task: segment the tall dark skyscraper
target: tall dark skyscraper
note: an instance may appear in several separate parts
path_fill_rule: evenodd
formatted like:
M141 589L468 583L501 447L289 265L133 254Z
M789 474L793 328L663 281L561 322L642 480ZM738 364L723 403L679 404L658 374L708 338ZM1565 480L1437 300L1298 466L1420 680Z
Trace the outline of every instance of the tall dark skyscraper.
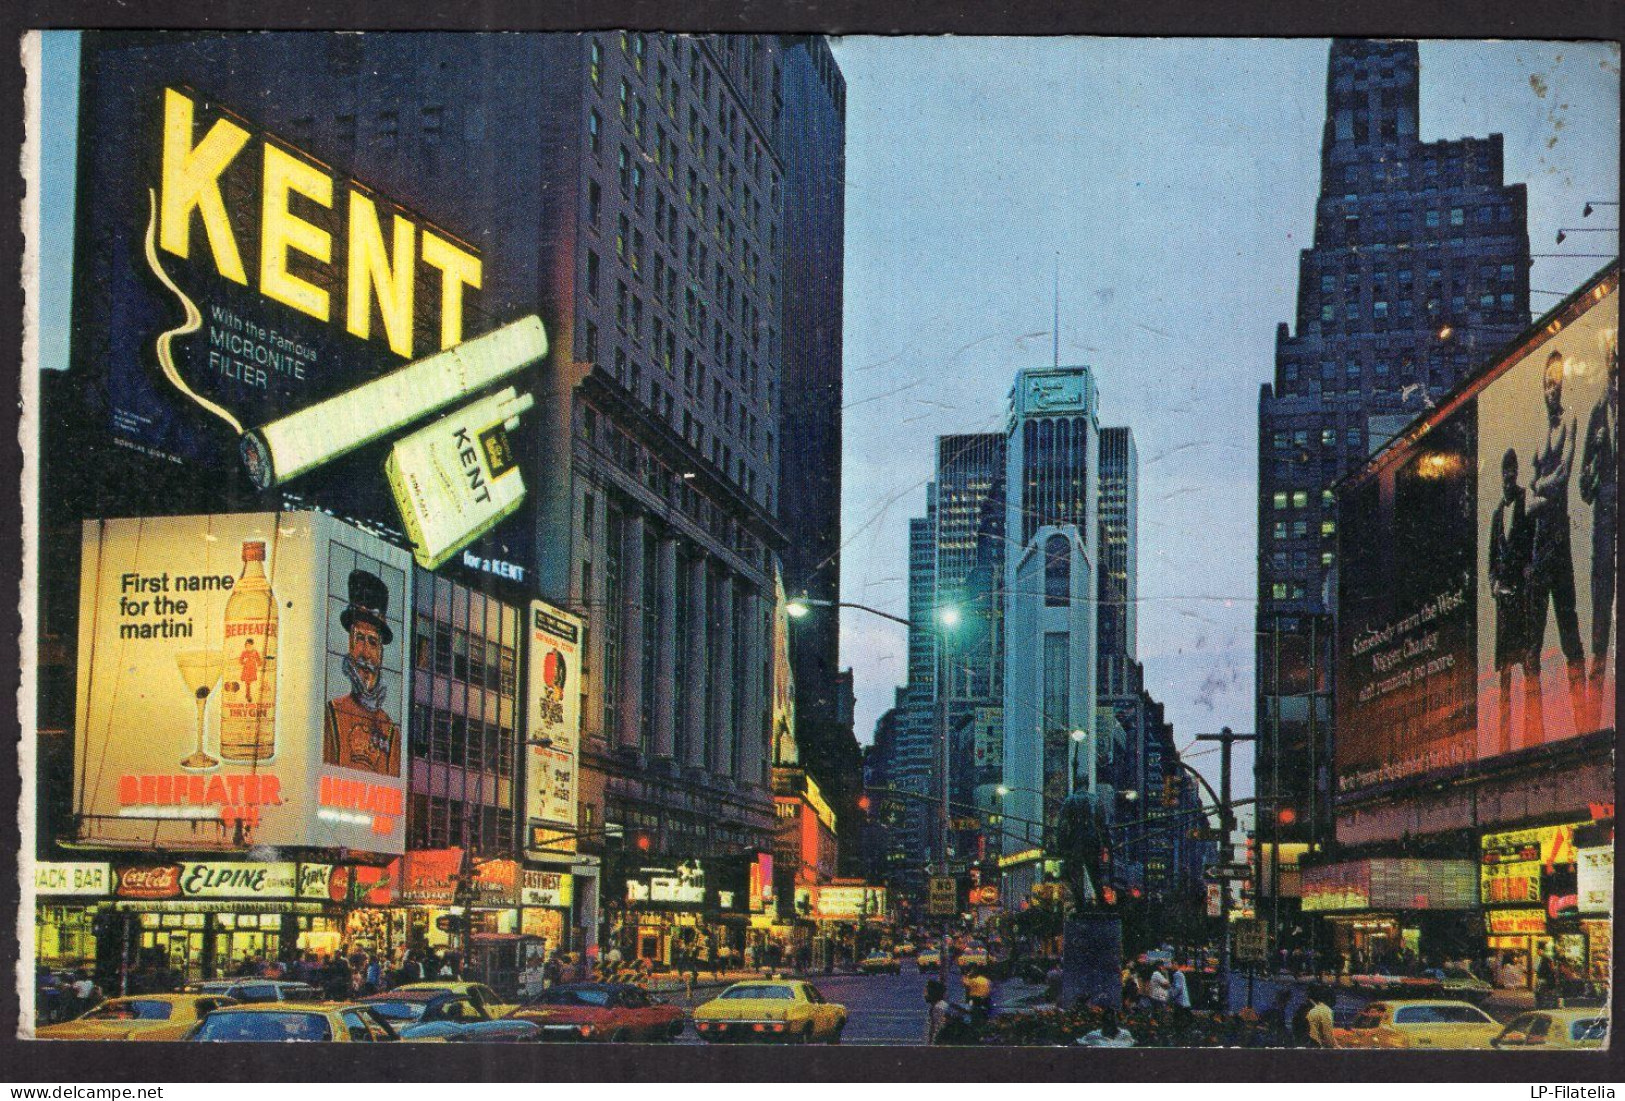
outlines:
M778 440L780 528L785 532L784 581L788 594L835 602L840 594L842 342L846 83L825 38L787 35L780 39L778 101L786 129L779 151L783 166L783 367ZM835 809L844 874L858 874L861 773L861 754L848 717L843 717L838 648L839 618L832 609L797 622L791 652L796 691L797 739L802 762Z
M1138 458L1131 427L1105 427L1100 432L1100 529L1099 608L1097 619L1099 656L1102 666L1110 656L1136 657L1137 641Z
M1301 253L1296 326L1279 325L1274 379L1260 389L1256 781L1263 841L1293 841L1329 835L1330 584L1335 568L1336 521L1331 485L1530 322L1525 187L1503 183L1501 135L1424 143L1419 138L1419 53L1415 42L1339 40L1331 46L1319 197L1313 246ZM1291 824L1281 821L1275 808L1291 808Z

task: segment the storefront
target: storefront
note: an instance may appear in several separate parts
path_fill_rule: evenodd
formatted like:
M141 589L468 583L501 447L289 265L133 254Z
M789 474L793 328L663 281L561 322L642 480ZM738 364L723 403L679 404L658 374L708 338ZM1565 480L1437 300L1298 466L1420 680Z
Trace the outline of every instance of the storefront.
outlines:
M95 929L98 911L112 892L112 869L106 862L38 862L34 868L36 904L35 913L35 940L37 962L54 971L88 970L94 967L97 953Z
M164 864L133 864L117 867L111 897L98 924L100 959L113 959L122 974L120 988L222 977L269 962L308 954L331 955L357 947L348 935L350 908L367 903L365 891L352 896L349 884L359 880L352 869L314 863L219 861L183 861Z
M1494 960L1497 986L1535 988L1543 958L1552 960L1561 997L1597 996L1605 991L1612 947L1608 916L1611 912L1612 822L1576 822L1488 833L1481 840L1480 892L1485 912L1486 951ZM1579 843L1587 842L1587 860L1581 861ZM1583 891L1580 879L1583 866L1586 879Z
M1331 934L1331 949L1355 974L1385 968L1399 973L1469 956L1477 945L1473 917L1477 902L1473 863L1469 860L1386 858L1366 858L1301 869L1302 908L1305 913L1322 915Z
M577 948L571 917L574 904L575 880L572 873L545 869L523 868L521 872L520 901L520 930L525 936L540 939L544 944L544 955L550 955L555 952L573 953Z

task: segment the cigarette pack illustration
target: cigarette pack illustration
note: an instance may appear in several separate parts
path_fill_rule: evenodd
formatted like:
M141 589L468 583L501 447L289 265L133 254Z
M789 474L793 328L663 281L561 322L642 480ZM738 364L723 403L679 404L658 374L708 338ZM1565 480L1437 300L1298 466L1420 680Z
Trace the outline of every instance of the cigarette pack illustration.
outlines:
M532 394L519 395L510 387L475 402L396 442L386 462L385 471L418 565L432 570L518 508L526 491L508 433L517 428L520 415L534 404Z
M239 445L253 484L263 490L279 485L412 423L521 370L546 355L548 344L542 321L533 315L425 358L345 392L244 434Z

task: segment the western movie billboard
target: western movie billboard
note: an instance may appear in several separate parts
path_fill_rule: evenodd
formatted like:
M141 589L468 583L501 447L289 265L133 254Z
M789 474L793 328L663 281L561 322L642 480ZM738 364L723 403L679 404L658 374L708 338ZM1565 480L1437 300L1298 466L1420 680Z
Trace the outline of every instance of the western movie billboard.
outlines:
M1446 407L1441 416L1345 488L1341 502L1336 747L1337 787L1346 793L1544 746L1611 725L1614 708L1613 620L1618 422L1617 289L1612 278L1589 289L1509 362L1490 369L1487 383Z
M86 521L83 532L78 666L76 803L86 840L139 843L177 850L300 845L397 854L403 849L408 695L403 662L410 572L407 553L322 514L301 512Z
M460 428L457 409L546 353L536 319L519 352L504 347L499 370L454 360L450 351L512 319L488 317L480 303L486 263L473 228L434 220L342 167L365 148L326 95L319 71L289 88L279 70L275 106L254 85L251 56L226 71L203 64L207 44L173 51L100 49L86 75L81 145L97 150L87 183L95 199L79 203L81 273L75 299L75 332L97 355L79 360L114 444L152 459L213 474L219 488L253 486L265 507L304 502L408 532L423 528L411 503L434 489L437 515L457 515L457 530L421 535L420 562L436 567L479 536L474 560L529 563L521 525L497 526L523 492L516 475L496 495L494 471L465 469L459 459L485 452L459 446L449 429L440 455L398 457L394 487L382 473L391 443L437 412ZM502 437L497 450L506 454L514 416L483 415L473 430ZM284 116L280 133L251 116L260 109ZM405 142L379 146L409 161ZM397 184L412 177L403 163L389 173Z
M545 845L555 851L573 846L569 837L545 842L550 830L572 831L576 828L580 729L582 620L541 601L532 601L526 630L528 707L525 762L527 837L533 849Z

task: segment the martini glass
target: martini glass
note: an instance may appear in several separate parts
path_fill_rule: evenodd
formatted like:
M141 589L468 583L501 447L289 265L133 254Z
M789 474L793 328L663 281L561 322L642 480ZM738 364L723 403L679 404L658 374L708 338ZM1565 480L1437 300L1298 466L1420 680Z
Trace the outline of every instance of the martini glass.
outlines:
M220 650L190 650L177 652L176 658L181 677L194 694L197 712L197 731L195 751L180 762L182 768L190 770L207 770L218 766L219 761L204 751L205 711L208 698L222 677L223 659Z

